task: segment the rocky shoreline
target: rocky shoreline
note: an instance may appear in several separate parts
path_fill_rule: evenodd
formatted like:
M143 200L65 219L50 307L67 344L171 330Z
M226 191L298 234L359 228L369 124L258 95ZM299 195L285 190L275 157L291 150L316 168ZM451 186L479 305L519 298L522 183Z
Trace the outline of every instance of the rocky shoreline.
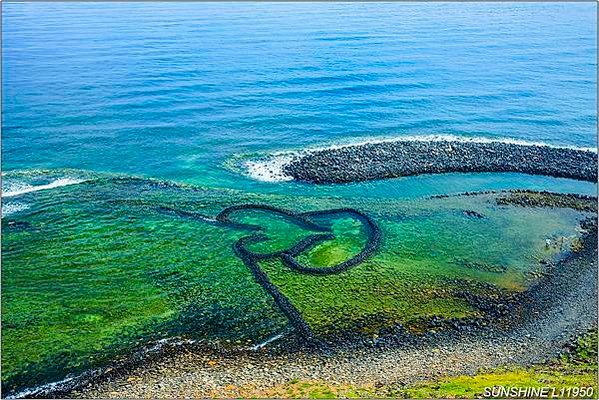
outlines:
M298 181L320 184L331 183L346 183L424 174L433 174L457 172L512 172L572 179L593 182L597 182L597 153L585 150L537 145L519 144L504 142L488 142L445 140L399 140L395 141L362 144L309 151L292 157L282 168L283 173Z
M270 390L295 381L327 382L333 385L349 385L373 388L405 385L446 375L473 374L479 369L510 365L526 366L541 363L560 354L572 339L597 325L597 223L595 218L589 218L581 222L581 246L560 261L548 266L542 278L525 292L516 295L513 300L519 304L517 315L508 315L499 326L486 324L445 329L426 330L422 335L407 335L400 341L374 340L344 347L340 346L326 352L298 348L289 351L279 346L241 353L224 352L199 346L182 347L134 367L119 368L85 387L60 395L81 398L170 397L267 397ZM527 207L554 206L578 209L582 206L566 195L537 192L527 192L507 201L513 205ZM587 209L593 198L577 198ZM521 201L524 196L535 201ZM555 201L564 195L564 201Z

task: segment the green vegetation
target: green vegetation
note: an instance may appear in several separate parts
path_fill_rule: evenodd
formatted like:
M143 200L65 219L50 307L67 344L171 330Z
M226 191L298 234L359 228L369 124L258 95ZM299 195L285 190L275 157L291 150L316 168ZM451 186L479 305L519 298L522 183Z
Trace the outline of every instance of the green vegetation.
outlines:
M537 387L554 387L558 389L572 387L594 387L594 394L597 390L597 377L596 370L572 368L557 366L547 366L526 369L518 368L501 369L487 372L482 372L474 376L463 376L452 378L447 378L434 382L423 383L395 392L389 397L410 398L479 398L483 396L485 388L496 386Z
M546 364L525 368L516 366L486 370L482 370L472 376L445 377L434 381L422 382L405 386L392 385L379 387L371 385L356 386L335 384L319 381L304 381L294 380L267 390L257 391L235 387L236 393L240 393L242 397L261 398L424 398L483 398L485 389L494 386L515 387L555 387L557 392L563 388L582 387L593 387L593 398L597 398L597 332L593 331L578 338L574 346L561 357Z
M102 365L158 339L180 336L240 346L258 343L274 334L289 332L290 324L233 251L232 244L249 232L156 212L158 205L215 216L226 206L243 203L264 203L297 211L353 207L370 215L383 230L383 244L377 253L362 264L338 275L314 276L294 272L277 260L261 262L261 267L319 335L348 330L367 335L378 335L400 323L410 327L431 316L463 318L482 314L457 294L464 289L488 295L477 283L491 284L499 292L521 291L531 282L528 272L542 267L538 260L551 260L561 249L544 245L547 239L566 237L566 245L577 237L577 223L586 214L572 210L505 206L498 209L491 195L415 201L396 200L358 201L256 195L172 185L151 180L98 178L76 185L25 194L18 198L30 208L2 219L2 340L3 390L8 391L63 378L66 374ZM306 264L318 266L332 265L357 253L366 239L359 224L349 217L331 221L337 240L324 242L299 257ZM285 248L311 232L273 216L239 212L235 221L260 223L270 240L260 244L264 251ZM483 219L466 216L463 209L474 210L484 215ZM479 269L471 265L502 266L496 270L487 267Z
M578 338L575 346L559 359L543 365L528 368L514 367L483 371L473 376L463 376L444 378L434 382L421 383L405 388L390 392L388 397L413 398L481 398L486 387L501 386L536 387L554 387L558 389L573 387L593 387L594 399L597 395L597 332L594 331Z

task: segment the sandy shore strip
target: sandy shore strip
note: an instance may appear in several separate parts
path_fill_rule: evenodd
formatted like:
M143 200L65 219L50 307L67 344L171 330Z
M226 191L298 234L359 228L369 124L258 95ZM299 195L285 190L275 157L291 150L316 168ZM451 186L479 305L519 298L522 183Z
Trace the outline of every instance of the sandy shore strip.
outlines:
M588 149L582 149L505 141L432 139L405 139L329 147L267 158L260 164L256 160L253 165L260 165L260 176L271 178L281 176L298 181L313 183L345 183L426 174L433 174L457 172L513 172L573 179L592 182L597 182L597 153Z

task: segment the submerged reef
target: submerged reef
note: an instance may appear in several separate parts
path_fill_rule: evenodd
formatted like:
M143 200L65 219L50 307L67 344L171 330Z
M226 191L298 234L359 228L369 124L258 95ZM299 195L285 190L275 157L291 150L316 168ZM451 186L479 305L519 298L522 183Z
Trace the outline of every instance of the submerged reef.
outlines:
M592 182L597 182L597 154L592 151L536 145L528 145L500 142L438 141L418 141L398 140L398 141L364 144L311 151L297 156L283 166L283 172L296 180L313 183L344 183L425 174L433 174L457 172L513 172L573 179Z
M280 258L285 265L291 269L300 273L315 275L327 275L341 273L359 264L373 254L378 247L381 239L381 230L369 216L355 209L347 208L299 213L267 205L257 204L241 204L228 207L222 211L212 220L207 216L159 206L158 211L201 221L206 221L239 229L258 231L262 230L259 225L236 223L230 219L231 214L237 211L252 210L258 210L280 215L297 225L309 229L326 233L310 235L301 240L291 247L285 250L262 253L258 253L250 250L247 245L269 240L268 236L258 233L240 239L233 244L234 252L250 270L256 281L270 294L281 311L285 314L296 331L305 339L311 342L315 341L315 336L308 324L297 309L281 291L270 280L265 272L260 268L259 261L269 259ZM356 218L363 224L367 238L366 245L358 254L351 258L332 266L326 267L318 267L306 266L297 261L296 257L326 240L334 240L335 236L330 228L314 222L312 218L341 216L346 215Z
M577 194L561 194L546 192L539 192L524 190L515 190L497 198L497 205L516 205L528 207L545 207L570 208L578 211L593 212L597 213L597 198L595 197Z
M505 326L498 329L493 325L472 328L468 325L457 325L453 331L429 333L442 327L443 321L435 317L422 321L428 334L406 337L402 343L386 346L377 341L364 348L348 346L325 354L318 352L294 352L291 357L287 352L261 351L238 354L234 357L202 348L196 351L174 352L161 359L153 360L132 371L125 367L111 377L97 380L74 391L64 391L64 395L77 398L162 396L219 397L278 397L303 398L308 394L315 397L431 397L443 393L463 395L463 387L473 386L480 392L491 383L518 385L524 380L534 385L595 385L596 371L596 327L597 305L596 255L597 225L594 217L583 223L588 230L582 237L584 251L568 255L553 266L551 271L527 291L513 297L523 307L517 315L507 306L504 311ZM385 372L383 381L380 372ZM422 383L423 378L431 381Z
M131 372L135 366L145 368L153 357L167 359L180 353L210 355L210 363L263 355L267 360L278 354L284 364L303 355L371 353L374 348L392 352L402 347L425 346L429 340L480 338L539 319L525 304L540 303L533 311L543 312L553 299L525 294L531 290L566 288L572 307L569 315L577 315L577 324L586 327L594 316L589 291L594 290L592 246L597 244L583 233L594 229L586 220L597 214L589 198L570 201L571 195L530 193L527 208L519 200L498 206L497 200L511 195L505 192L414 199L344 198L236 193L136 178L100 177L77 184L23 194L19 200L30 207L3 220L3 351L3 392L11 395L48 397ZM570 252L575 253L573 268L563 269L561 260ZM556 271L566 274L560 282L546 280Z

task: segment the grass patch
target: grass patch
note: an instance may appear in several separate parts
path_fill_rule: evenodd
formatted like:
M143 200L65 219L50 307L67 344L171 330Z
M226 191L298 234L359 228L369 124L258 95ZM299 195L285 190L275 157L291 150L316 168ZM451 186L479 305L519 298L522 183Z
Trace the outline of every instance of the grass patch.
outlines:
M434 381L427 381L401 387L394 385L375 387L371 385L358 386L354 385L334 384L321 381L302 381L295 379L284 384L263 390L247 390L236 388L239 396L253 398L480 398L484 397L485 389L493 386L516 387L555 388L557 395L562 388L593 387L592 395L585 398L597 398L597 332L590 332L578 338L561 357L546 364L526 368L515 366L511 367L483 370L472 376L445 377ZM562 397L567 397L566 391Z
M545 364L526 368L516 366L512 367L481 371L473 376L462 376L442 378L436 381L419 383L408 387L395 390L389 390L386 397L410 398L479 398L484 396L485 388L496 386L513 387L533 387L538 388L547 387L554 388L558 394L562 388L585 387L593 387L591 398L597 398L597 331L595 330L579 336L558 359Z

